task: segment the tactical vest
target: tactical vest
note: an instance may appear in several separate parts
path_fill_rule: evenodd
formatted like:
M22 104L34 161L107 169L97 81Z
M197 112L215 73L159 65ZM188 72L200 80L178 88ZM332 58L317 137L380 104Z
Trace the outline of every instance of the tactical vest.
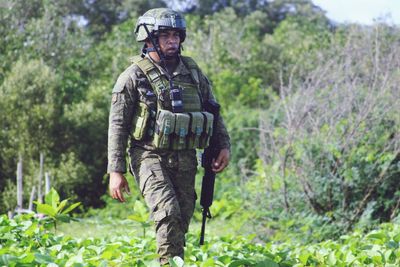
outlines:
M170 88L168 79L149 58L134 57L132 61L140 68L147 78L153 90L157 97L157 110L152 109L144 103L140 101L134 114L132 135L133 139L140 141L150 137L152 144L155 148L175 150L192 149L198 148L202 149L208 146L209 139L212 134L213 121L214 117L211 113L202 110L202 99L200 89L199 70L197 65L190 57L181 57L184 64L189 70L191 74L191 82L183 81L178 79L173 81L174 87L179 87L182 92L183 112L176 113L172 111L172 103L169 97L170 93Z

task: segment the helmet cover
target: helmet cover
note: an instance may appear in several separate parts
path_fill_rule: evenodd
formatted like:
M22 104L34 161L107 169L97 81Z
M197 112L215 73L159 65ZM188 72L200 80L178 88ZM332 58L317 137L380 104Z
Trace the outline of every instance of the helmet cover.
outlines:
M144 25L146 25L148 30L150 34L157 35L158 32L162 30L171 30L171 29L179 31L181 40L181 43L184 42L186 35L186 23L184 17L179 13L171 9L167 8L156 8L148 11L142 16L138 18L135 29L136 39L139 42L143 42L149 37L145 29Z

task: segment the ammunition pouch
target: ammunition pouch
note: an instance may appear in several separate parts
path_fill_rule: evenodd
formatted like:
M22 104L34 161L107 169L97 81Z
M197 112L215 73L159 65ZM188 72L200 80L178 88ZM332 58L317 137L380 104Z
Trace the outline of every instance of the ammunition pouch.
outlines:
M153 147L161 149L181 150L188 149L195 149L197 148L202 149L208 146L209 140L212 133L213 118L213 114L206 112L174 113L167 110L159 110L156 120L153 142Z
M155 111L151 110L145 103L141 102L139 102L139 104L136 109L132 124L133 126L132 132L132 136L135 140L139 140L140 141L146 139L146 137L150 137L153 136L154 132L155 116Z

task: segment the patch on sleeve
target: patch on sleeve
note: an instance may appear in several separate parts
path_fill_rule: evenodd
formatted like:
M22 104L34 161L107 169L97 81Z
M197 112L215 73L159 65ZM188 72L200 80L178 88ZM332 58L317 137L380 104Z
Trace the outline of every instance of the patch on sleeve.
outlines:
M125 86L128 81L129 77L129 73L126 71L125 71L118 77L117 81L114 86L112 92L114 93L118 93L122 92Z

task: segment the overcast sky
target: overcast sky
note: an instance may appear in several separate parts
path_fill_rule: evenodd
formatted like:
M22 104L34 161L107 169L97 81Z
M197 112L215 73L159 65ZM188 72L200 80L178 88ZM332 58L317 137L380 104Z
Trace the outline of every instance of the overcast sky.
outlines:
M364 24L373 24L374 19L385 17L384 21L385 21L391 24L400 24L400 0L311 0L317 5L327 12L326 15L331 19L338 22L356 22Z

